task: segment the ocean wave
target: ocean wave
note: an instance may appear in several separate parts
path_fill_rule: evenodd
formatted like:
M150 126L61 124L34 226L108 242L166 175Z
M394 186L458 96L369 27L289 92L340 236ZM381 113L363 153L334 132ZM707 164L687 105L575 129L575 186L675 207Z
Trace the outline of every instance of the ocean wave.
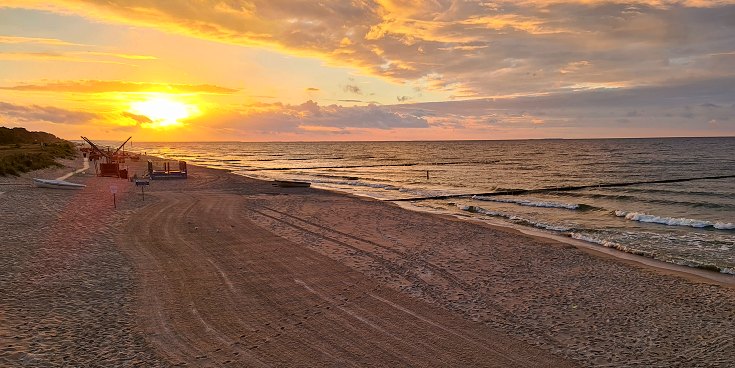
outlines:
M622 244L581 233L574 232L569 235L575 239L600 245L609 248L628 253L658 260L683 266L700 269L735 275L735 268L721 267L714 264L691 259L671 258L661 256L652 251L647 251L633 248Z
M718 192L708 191L684 190L668 189L646 188L633 188L629 187L622 190L626 192L637 193L654 193L666 195L672 195L676 196L685 195L689 196L694 195L694 196L721 197L733 197L733 194Z
M635 212L629 212L618 210L613 213L618 217L623 217L628 220L649 223L655 223L673 226L682 226L698 228L706 228L710 227L721 230L735 230L735 224L722 222L714 222L703 220L680 218L664 217Z
M309 180L311 183L320 184L343 185L348 186L364 187L368 187L377 189L392 190L400 190L401 188L388 184L378 183L373 183L356 180L332 180L316 179Z
M381 189L391 191L396 191L403 193L410 194L417 197L430 197L446 195L451 195L452 193L442 190L421 189L400 187L392 184L363 181L356 177L331 176L327 175L317 175L324 178L307 179L305 180L315 184L336 185L356 187L365 187L377 189Z
M622 244L580 233L574 232L569 235L574 239L581 240L591 243L597 244L605 247L615 249L624 252L628 253L642 256L650 258L655 258L655 253L649 251L645 251L633 248Z
M476 206L458 205L457 203L456 207L463 211L482 214L495 217L500 217L505 218L519 224L525 225L558 232L567 232L573 230L572 228L556 225L533 221L519 216L507 213L489 210Z
M558 208L574 210L580 209L581 206L579 204L575 204L556 202L536 200L518 199L494 198L496 197L478 196L476 195L471 197L473 199L482 201L486 201L502 203L511 203L523 206L541 207L548 208Z
M403 193L407 193L412 195L416 197L427 197L427 198L439 196L449 195L453 195L454 193L443 190L420 189L410 188L399 188L399 192Z
M728 268L723 268L713 264L690 259L673 259L668 262L683 266L701 269L705 270L718 272L726 274L730 274L733 270Z

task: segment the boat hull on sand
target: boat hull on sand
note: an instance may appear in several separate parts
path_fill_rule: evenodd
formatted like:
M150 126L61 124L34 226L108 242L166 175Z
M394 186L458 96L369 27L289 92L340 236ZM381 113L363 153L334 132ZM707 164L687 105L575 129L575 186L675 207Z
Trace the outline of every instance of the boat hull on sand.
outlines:
M292 181L276 180L273 184L279 187L288 187L286 188L295 187L310 187L310 182Z
M86 185L82 184L73 183L61 180L42 179L34 178L33 182L36 187L58 189L82 189L86 187Z

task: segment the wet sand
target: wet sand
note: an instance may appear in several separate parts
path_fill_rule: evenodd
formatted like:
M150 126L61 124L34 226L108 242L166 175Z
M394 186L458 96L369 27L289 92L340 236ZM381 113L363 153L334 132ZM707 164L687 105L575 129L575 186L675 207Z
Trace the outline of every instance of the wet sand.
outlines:
M55 191L8 185L0 187L2 264L0 274L0 366L12 366L216 366L443 366L552 367L577 366L728 367L734 361L735 293L731 287L685 278L646 266L591 254L568 244L524 235L516 231L406 210L390 204L312 189L282 188L219 171L190 166L192 177L185 181L153 181L144 201L134 187L123 180L75 175L68 180L88 184L84 191ZM119 186L118 209L111 209L110 184Z

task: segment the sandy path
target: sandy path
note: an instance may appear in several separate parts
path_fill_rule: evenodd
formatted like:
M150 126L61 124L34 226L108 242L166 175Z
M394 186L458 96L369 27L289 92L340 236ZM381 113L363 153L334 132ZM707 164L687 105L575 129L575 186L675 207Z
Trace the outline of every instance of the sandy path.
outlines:
M495 330L463 319L380 285L342 263L286 240L252 223L246 213L249 200L245 196L220 192L157 193L158 201L143 211L127 224L118 241L134 261L141 277L141 321L151 342L169 361L197 366L367 366L433 366L560 367L568 364L536 348L507 337Z

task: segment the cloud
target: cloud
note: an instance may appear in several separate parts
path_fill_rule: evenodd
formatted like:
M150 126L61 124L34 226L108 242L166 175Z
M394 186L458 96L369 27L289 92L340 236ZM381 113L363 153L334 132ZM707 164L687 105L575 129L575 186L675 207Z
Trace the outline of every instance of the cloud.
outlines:
M74 43L52 38L21 37L19 36L0 36L0 44L38 44L42 45L63 46L85 46L80 44Z
M126 111L121 113L122 116L129 119L134 121L136 125L140 126L141 125L150 124L154 123L153 122L149 117L132 113Z
M101 56L119 58L123 59L136 60L156 60L157 58L153 56L147 55L126 54L120 53L97 52L91 51L85 51L83 52L75 52L69 54L78 55L86 55Z
M188 120L187 123L193 125L203 125L211 127L237 129L244 131L273 134L294 132L301 133L330 131L343 134L353 129L373 129L386 130L408 128L428 128L429 124L426 119L407 110L399 111L375 105L348 107L333 105L322 106L310 100L299 105L291 105L278 103L270 104L259 104L221 112Z
M42 52L0 52L0 60L21 61L60 61L71 62L88 63L111 64L133 66L135 65L124 62L90 58L75 56L75 53Z
M731 120L735 113L735 107L729 103L735 98L735 91L731 87L735 82L735 77L695 81L673 81L664 85L621 88L569 91L541 95L423 103L395 105L393 109L399 111L404 108L416 115L425 117L431 126L455 129L486 129L504 127L516 129L541 125L554 131L563 131L563 136L576 137L596 136L592 132L605 130L608 137L619 129L618 136L635 136L670 135L684 135L713 134L711 130L707 132L703 128L708 122L716 121L717 135L735 135L735 121ZM657 130L657 135L651 132Z
M2 102L0 102L0 116L11 121L22 123L27 123L43 121L60 124L86 124L96 120L101 116L89 112L69 110L55 107L33 105L29 106L25 106Z
M683 131L695 135L705 127L717 126L717 133L735 135L735 51L735 5L734 1L677 0L517 0L478 1L392 0L353 1L331 0L226 0L59 0L54 2L30 0L4 0L3 5L76 13L104 21L152 28L232 44L266 47L295 55L322 58L327 64L354 67L357 71L413 86L417 94L441 91L457 100L427 103L411 103L410 96L384 90L384 98L396 96L397 105L339 106L308 102L298 105L274 103L216 110L191 120L191 125L279 134L325 132L344 134L369 128L391 133L398 130L446 132L433 137L454 137L456 132L497 132L503 129L543 129L558 136L592 136L599 130L615 136L616 128L624 125L628 136L656 128L661 136ZM206 85L132 83L113 81L62 81L1 87L6 90L93 93L107 92L236 93L236 89ZM2 52L0 59L126 63L153 57L99 52L35 52ZM372 95L353 80L337 87L345 94L340 102L362 102L356 98ZM0 43L67 46L64 40L3 36ZM33 107L0 108L4 115L27 116L49 114L51 108ZM122 115L131 124L144 124L140 116ZM308 87L305 92L318 92L318 88Z
M585 0L527 1L397 1L385 0L348 2L336 0L318 2L285 0L176 1L152 0L62 0L54 4L33 0L8 0L7 6L39 8L57 11L73 11L93 18L155 28L230 43L265 46L294 54L320 57L334 64L353 66L367 73L399 81L420 81L428 89L448 91L457 98L542 93L590 85L625 86L663 83L675 76L688 75L694 78L713 78L735 74L732 49L735 38L735 6L732 1L683 0L593 1ZM345 92L359 94L358 86L345 86Z
M238 92L238 90L214 85L196 85L180 84L146 83L115 81L85 80L87 81L62 81L43 84L25 84L13 86L0 86L0 90L58 92L85 93L136 92L189 93L220 94L230 94Z
M349 93L360 95L364 94L363 93L360 87L356 85L348 85L350 84L343 86L343 91Z

